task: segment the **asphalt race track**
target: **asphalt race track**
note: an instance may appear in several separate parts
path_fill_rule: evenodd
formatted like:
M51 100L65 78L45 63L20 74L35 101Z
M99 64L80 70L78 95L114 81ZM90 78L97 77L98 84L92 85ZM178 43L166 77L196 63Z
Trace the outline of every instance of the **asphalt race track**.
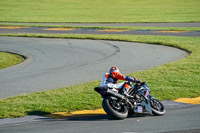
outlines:
M38 27L19 27L12 29L12 28L10 29L6 27L0 27L0 33L33 33L37 34L41 33L46 34L119 34L136 35L152 35L177 36L188 36L199 37L200 35L200 31L174 31L156 30L122 30L104 29L94 29L76 28L56 28Z
M0 47L1 51L7 51L24 55L27 59L21 64L13 67L0 70L0 85L0 98L4 98L12 96L16 96L24 93L28 93L50 89L78 84L85 82L102 79L100 78L106 72L108 72L109 68L114 65L119 67L122 73L128 73L136 71L143 70L148 68L153 67L180 59L186 56L188 54L181 50L174 48L156 45L145 44L139 43L121 42L113 41L91 40L50 39L32 38L10 37L0 37Z
M24 24L28 26L26 27L21 26L16 27L2 26L0 26L0 33L34 33L53 34L120 34L139 35L150 35L179 36L188 36L199 37L200 35L200 31L187 31L159 30L134 30L106 29L85 28L65 28L45 27L37 27L38 24L39 25L47 25L52 26L56 25L69 26L116 26L124 26L122 27L130 26L139 27L137 26L150 27L200 27L200 23L17 23L7 22L7 24ZM31 25L35 25L36 27L31 27Z
M186 57L187 53L181 50L174 48L156 45L138 43L96 40L61 39L34 38L12 37L0 37L0 51L4 51L21 54L26 58L24 62L15 66L0 70L0 99L12 96L16 96L24 93L28 93L72 85L100 79L103 73L107 72L110 66L118 66L123 74L146 69L171 62ZM111 132L115 133L150 132L176 132L195 133L200 132L200 105L193 105L180 103L169 101L163 101L163 102L167 108L167 113L163 116L159 117L146 115L131 117L121 121L116 121L112 120L106 115L99 115L57 120L46 117L34 116L28 116L23 118L13 119L0 119L0 133L9 133L13 132L18 133L24 132L29 133L55 133L66 132L75 133L79 132L86 133L92 133Z
M164 132L171 133L200 133L200 117L199 113L200 105L194 105L179 103L168 101L164 101L164 103L167 108L167 113L163 116L157 116L141 115L129 117L124 120L112 120L106 115L102 115L90 116L66 119L58 119L58 120L45 117L35 117L30 116L23 118L19 118L16 120L9 119L5 119L4 123L0 121L0 132L5 133L46 133L141 133L139 132L146 133Z

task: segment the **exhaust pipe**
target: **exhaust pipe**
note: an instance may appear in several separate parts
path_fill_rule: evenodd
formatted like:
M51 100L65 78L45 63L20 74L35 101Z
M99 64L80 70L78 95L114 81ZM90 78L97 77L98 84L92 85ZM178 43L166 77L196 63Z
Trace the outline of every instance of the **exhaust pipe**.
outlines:
M111 90L111 89L107 89L104 91L106 95L107 94L108 94L112 96L116 97L120 99L124 99L125 97L125 96Z
M95 87L94 90L99 93L102 94L101 92L103 91L103 95L110 95L116 97L120 99L125 99L125 96L120 94L116 92L111 90L111 89L106 88L108 87Z

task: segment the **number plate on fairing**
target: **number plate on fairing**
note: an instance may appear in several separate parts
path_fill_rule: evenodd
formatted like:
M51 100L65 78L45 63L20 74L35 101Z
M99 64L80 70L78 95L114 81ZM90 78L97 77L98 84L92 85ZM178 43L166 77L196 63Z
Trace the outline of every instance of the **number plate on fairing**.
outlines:
M139 113L143 113L143 109L142 106L138 106L137 111Z

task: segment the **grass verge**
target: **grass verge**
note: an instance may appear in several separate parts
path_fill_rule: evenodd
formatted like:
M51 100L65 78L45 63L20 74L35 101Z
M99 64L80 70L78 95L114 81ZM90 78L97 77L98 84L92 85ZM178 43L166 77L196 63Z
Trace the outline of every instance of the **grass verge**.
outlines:
M138 0L105 0L89 0L85 1L79 0L74 1L72 0L50 0L46 1L36 0L0 0L0 21L15 22L199 22L200 20L200 7L199 9L200 1L198 0Z
M161 100L173 100L182 97L196 97L200 95L200 51L200 37L183 37L161 36L149 36L127 35L71 35L67 34L63 35L33 34L0 34L4 36L12 36L35 37L41 37L62 38L95 39L113 40L124 41L136 42L151 43L175 47L186 50L190 52L190 56L180 60L171 63L147 70L129 74L131 76L140 78L148 83L152 91L152 95ZM3 99L0 100L0 118L13 117L21 117L30 114L42 114L40 115L56 112L69 112L78 110L93 109L101 108L101 98L93 89L94 87L99 85L101 81L93 81L86 83L62 88L29 94L24 94L20 96Z
M0 69L1 69L15 65L20 63L24 60L22 56L15 54L8 53L2 52L0 52Z

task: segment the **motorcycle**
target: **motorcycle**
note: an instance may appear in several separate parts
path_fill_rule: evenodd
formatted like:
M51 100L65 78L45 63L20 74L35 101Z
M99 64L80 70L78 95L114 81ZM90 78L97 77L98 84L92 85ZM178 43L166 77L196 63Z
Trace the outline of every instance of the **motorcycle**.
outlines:
M124 119L130 114L140 113L147 113L151 115L154 115L161 116L165 114L166 110L163 104L158 100L150 95L150 89L146 83L144 82L140 82L142 83L136 83L135 86L131 87L127 93L129 95L124 95L119 92L114 91L110 88L106 87L95 87L94 90L99 93L100 93L103 99L102 104L103 108L108 115L112 118L117 120Z

